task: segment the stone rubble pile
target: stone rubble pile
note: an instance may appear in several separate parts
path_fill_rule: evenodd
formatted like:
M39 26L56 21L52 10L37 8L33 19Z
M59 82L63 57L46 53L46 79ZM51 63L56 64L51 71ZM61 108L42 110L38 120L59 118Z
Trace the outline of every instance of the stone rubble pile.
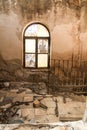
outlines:
M55 103L56 102L52 101L51 96L47 95L47 92L45 87L42 87L45 85L42 83L40 83L40 87L37 88L37 85L36 88L32 87L32 91L29 87L29 85L31 86L33 85L27 84L23 85L25 84L20 83L20 85L16 84L16 86L14 86L14 83L4 82L6 83L1 84L2 88L0 91L0 123L5 123L5 124L9 123L12 124L19 123L17 124L28 122L32 123L39 122L49 122L49 115L50 116L52 117L50 118L52 121L54 120L58 121L58 117L55 116L55 110L54 112L55 107ZM39 95L33 92L39 92L40 95ZM47 101L45 100L48 99ZM48 101L51 100L50 102ZM48 110L50 109L51 111ZM50 105L51 103L51 107Z
M11 124L34 123L48 123L57 122L60 120L66 121L67 119L71 120L75 119L77 120L82 119L83 114L85 107L85 102L76 101L78 102L76 102L69 98L68 99L67 97L65 102L64 97L60 96L47 95L47 91L44 83L39 83L39 85L33 84L34 83L21 82L17 83L11 82L4 82L0 84L1 89L0 92L0 123L3 124Z

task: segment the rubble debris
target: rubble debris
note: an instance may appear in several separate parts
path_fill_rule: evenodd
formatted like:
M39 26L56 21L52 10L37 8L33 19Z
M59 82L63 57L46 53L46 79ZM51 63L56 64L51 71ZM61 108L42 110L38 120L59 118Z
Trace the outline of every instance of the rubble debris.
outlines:
M38 100L37 99L33 102L33 106L36 108L40 107L44 109L45 109L49 108Z
M24 105L22 104L29 105L31 102L32 104L32 101L26 102L22 102L16 101L18 102L12 103L12 105L7 108L3 109L2 110L2 114L0 118L0 123L9 123L9 120L16 115L19 109L19 105Z
M2 102L4 98L5 97L0 97L0 102Z
M40 107L40 101L38 101L37 99L33 102L33 106L36 108Z
M19 94L25 91L25 89L18 89L20 90L16 93Z
M39 89L38 85L39 84L28 82L16 82L12 81L14 82L9 82L10 86L9 87L5 87L4 85L3 90L1 87L0 96L0 123L3 124L3 123L8 124L12 124L17 123L21 124L21 122L28 123L47 123L58 122L59 120L63 121L63 119L66 121L68 119L69 122L69 119L74 121L74 120L78 118L79 120L82 119L83 111L84 113L85 100L82 100L82 102L79 102L79 100L74 100L71 98L76 96L72 95L67 94L70 96L65 95L65 93L61 93L60 95L54 96L56 95L39 94L34 93L33 90L33 88L31 88L32 84L35 85L36 89L35 87L34 90L37 90L38 93L40 88L41 90L42 88L41 86ZM70 105L70 108L73 107L74 112L72 114L71 109L66 108L68 107L67 106L68 102L69 104L73 103L74 106ZM66 97L66 105L63 101L63 98L64 94ZM35 101L38 101L38 105L37 103L35 108L34 105L33 105ZM77 101L78 105L75 103ZM82 109L79 111L80 107ZM70 118L73 116L73 119ZM4 83L3 81L2 86ZM79 99L79 97L77 98ZM55 99L55 103L54 101ZM56 101L57 99L57 103ZM63 106L65 107L62 107ZM75 108L77 109L74 109ZM64 110L65 109L67 110ZM67 114L67 117L66 116Z
M10 85L10 83L8 82L4 82L4 86L7 87L11 86Z

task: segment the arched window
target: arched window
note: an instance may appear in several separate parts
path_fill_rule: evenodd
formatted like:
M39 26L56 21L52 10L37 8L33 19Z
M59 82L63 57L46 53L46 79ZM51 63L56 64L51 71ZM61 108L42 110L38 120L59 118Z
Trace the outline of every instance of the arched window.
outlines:
M48 27L46 27L43 25L39 23L34 23L29 25L28 25L24 31L24 37L23 35L24 41L24 67L29 68L47 68L49 67L50 55L50 34L47 28Z

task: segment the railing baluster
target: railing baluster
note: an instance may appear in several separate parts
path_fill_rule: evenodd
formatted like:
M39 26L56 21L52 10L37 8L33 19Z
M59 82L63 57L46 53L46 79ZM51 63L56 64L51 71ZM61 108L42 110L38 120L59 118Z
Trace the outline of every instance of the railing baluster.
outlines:
M64 60L62 60L62 73L63 71L62 75L63 74L62 78L63 82L63 87L64 85Z
M69 75L68 77L69 73L69 60L67 60L67 81L66 83L68 86L69 82L68 84L69 77L68 79Z
M77 67L76 63L75 65L76 61L68 60L52 59L51 66L52 64L52 71L57 77L58 75L58 86L65 87L63 86L72 85L70 86L74 85L72 86L80 88L78 87L81 86L82 86L82 89L77 89L77 91L81 91L79 90L83 91L84 90L83 88L86 84L87 86L87 77L86 79L87 74L86 70L87 68L87 64L86 64L87 62L86 61L82 61L79 67L78 65ZM55 88L53 88L53 91L55 91ZM73 63L73 67L72 65Z
M59 78L60 66L60 60L58 60L58 76Z

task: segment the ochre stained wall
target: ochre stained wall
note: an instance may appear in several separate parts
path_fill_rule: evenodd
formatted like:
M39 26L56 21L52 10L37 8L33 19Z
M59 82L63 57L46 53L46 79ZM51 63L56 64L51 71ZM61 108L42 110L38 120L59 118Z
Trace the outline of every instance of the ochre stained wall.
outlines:
M47 26L50 32L51 36L51 58L55 58L62 59L60 58L67 59L71 59L72 55L73 50L74 51L75 55L78 50L78 45L81 44L81 48L82 53L83 53L87 51L86 38L87 40L87 27L86 23L87 19L87 0L80 0L82 1L74 0L35 0L29 1L25 0L7 0L5 1L1 1L0 4L0 53L4 59L8 60L13 59L20 59L22 62L23 56L23 31L26 25L30 24L29 23L38 21ZM86 53L83 56L83 60L85 56L86 58Z

